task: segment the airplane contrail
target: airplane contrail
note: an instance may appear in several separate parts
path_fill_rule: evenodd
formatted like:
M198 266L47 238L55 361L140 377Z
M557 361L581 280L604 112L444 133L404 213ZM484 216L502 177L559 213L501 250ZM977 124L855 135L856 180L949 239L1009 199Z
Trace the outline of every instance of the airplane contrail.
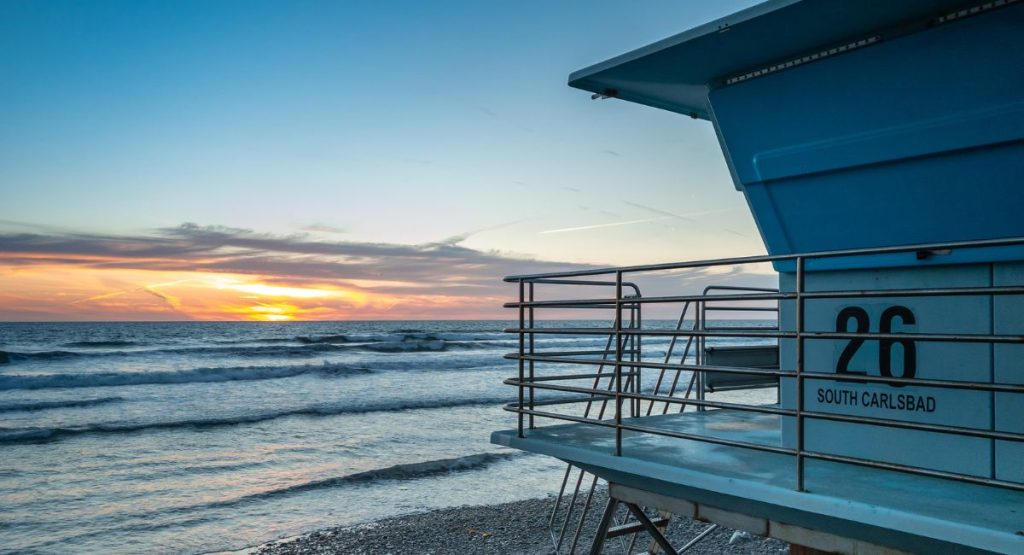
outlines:
M623 226L664 220L670 218L670 216L661 216L663 217L608 223L557 229L542 231L541 234L549 234L570 232L612 227Z
M716 209L691 212L680 214L667 211L637 203L623 200L623 203L652 213L664 215L667 218L674 218L690 222L695 222L694 217L726 212L734 210L734 208Z

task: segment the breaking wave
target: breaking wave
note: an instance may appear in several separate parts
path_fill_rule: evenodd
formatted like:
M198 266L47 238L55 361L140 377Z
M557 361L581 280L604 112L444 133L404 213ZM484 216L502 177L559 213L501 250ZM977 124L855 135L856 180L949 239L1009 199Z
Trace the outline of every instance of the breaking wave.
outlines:
M443 334L455 337L440 337L429 334L405 334L401 335L376 335L364 337L352 336L299 337L292 340L277 340L265 339L257 341L264 344L236 344L232 343L182 347L170 347L151 349L100 351L55 350L31 352L0 352L0 360L7 357L10 361L63 360L84 357L118 357L174 354L249 357L308 357L331 352L351 351L392 352L438 352L455 348L470 349L509 345L508 339L503 342L497 336L486 339L478 335L466 334ZM88 347L78 344L82 348L97 348L102 344L107 347L119 347L121 342L93 342ZM65 347L74 345L69 343Z
M23 389L31 390L55 388L75 388L138 385L264 380L284 378L313 373L335 376L343 376L365 374L372 372L366 368L326 363L321 365L301 365L274 367L258 366L198 368L176 371L80 373L66 374L46 374L36 375L28 374L0 375L0 390Z
M71 348L105 348L138 346L144 344L133 341L113 340L107 341L82 341L65 343L61 346Z
M466 456L390 466L347 475L303 482L228 499L219 500L195 505L179 506L157 511L149 514L172 513L190 513L196 510L234 506L240 504L296 494L309 491L391 481L408 481L482 469L497 463L531 455L523 452L486 452Z
M495 453L491 452L459 457L396 465L342 476L311 481L250 495L242 499L258 498L262 499L317 489L328 488L355 484L370 483L393 480L410 480L483 468L498 462L504 461L528 455L522 452Z
M174 429L201 429L257 423L292 416L328 416L380 412L492 405L497 405L510 401L507 396L492 398L446 400L442 399L410 400L390 401L351 406L323 405L258 413L171 421L114 423L99 423L73 427L52 427L0 428L0 443L28 443L52 441L88 434L119 433Z

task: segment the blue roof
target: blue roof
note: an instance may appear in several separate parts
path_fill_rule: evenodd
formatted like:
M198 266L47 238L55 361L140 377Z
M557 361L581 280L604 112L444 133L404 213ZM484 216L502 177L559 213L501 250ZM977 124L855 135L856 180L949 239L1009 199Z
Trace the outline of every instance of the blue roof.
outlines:
M966 0L771 0L644 47L572 73L569 79L569 86L708 120L707 95L709 87L726 78L878 34L901 33L928 25L929 20L975 3Z

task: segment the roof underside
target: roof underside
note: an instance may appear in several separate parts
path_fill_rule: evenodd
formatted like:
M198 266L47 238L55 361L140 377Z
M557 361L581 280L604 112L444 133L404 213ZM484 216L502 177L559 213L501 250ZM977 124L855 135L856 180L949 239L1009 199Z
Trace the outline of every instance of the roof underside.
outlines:
M929 20L978 2L964 0L771 0L628 53L570 74L569 86L708 120L707 88L729 77L880 34L903 32L927 24Z

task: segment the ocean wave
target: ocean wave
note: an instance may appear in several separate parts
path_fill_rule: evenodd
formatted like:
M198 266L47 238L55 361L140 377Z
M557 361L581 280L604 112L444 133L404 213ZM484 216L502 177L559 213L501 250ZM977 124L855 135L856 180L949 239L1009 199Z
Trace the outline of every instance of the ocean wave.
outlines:
M389 343L400 342L431 341L481 341L492 340L510 335L499 332L480 332L476 333L456 332L428 332L412 329L406 329L389 332L375 333L351 333L320 336L297 336L294 341L304 344L317 344L370 343L385 342Z
M101 387L140 385L265 380L285 378L312 373L318 373L333 376L345 376L371 373L370 369L359 367L325 363L321 365L265 366L253 366L198 368L176 371L133 372L121 373L116 372L32 375L28 374L0 375L0 390Z
M215 345L145 349L130 351L66 351L62 350L27 352L10 352L6 353L11 361L56 360L85 357L91 358L108 357L143 356L160 354L225 355L243 357L277 356L290 357L301 357L314 356L325 352L341 350L341 347L330 344L318 344L314 345Z
M0 359L5 359L9 362L37 359L44 360L56 360L72 358L87 354L73 351L59 351L17 352L4 352L0 351ZM90 353L98 355L110 353Z
M14 403L0 404L0 412L36 411L63 408L75 408L86 407L123 401L122 397L105 397L101 398L76 400L41 401L35 402L18 402Z
M330 344L352 342L346 335L337 334L339 335L317 336L298 336L293 339L293 341L303 344L321 344L325 343Z
M143 344L134 341L114 340L109 340L107 341L82 341L65 343L61 345L62 347L73 348L104 348L137 346Z
M459 457L395 465L342 476L310 481L254 494L243 497L239 501L250 499L262 499L312 490L350 485L387 481L412 480L484 468L498 462L510 460L528 454L521 452L487 452Z
M246 358L265 357L301 358L315 356L326 353L348 351L395 352L434 352L447 350L449 346L466 348L473 346L465 341L456 342L434 337L416 338L403 336L387 340L380 338L370 341L354 339L344 344L340 339L331 341L324 339L315 341L311 339L301 344L265 344L261 345L219 344L182 347L172 347L126 351L119 350L109 351L75 351L59 350L28 352L0 352L0 362L6 358L13 362L22 361L52 361L86 357L90 358L165 355L233 356Z
M243 341L217 341L203 345L158 347L127 350L98 350L99 347L128 346L126 342L91 342L65 343L63 347L78 346L79 350L58 350L15 352L0 352L0 362L57 361L78 358L137 357L168 355L220 356L243 358L306 358L331 353L359 351L382 353L421 352L439 352L453 350L489 350L517 345L517 339L509 334L495 333L446 333L356 334L313 336L300 336L292 339L266 338ZM605 338L543 338L537 341L538 347L566 348L606 344ZM138 347L144 344L134 343Z
M330 405L321 405L268 412L205 418L153 422L99 423L73 427L44 427L0 428L0 444L48 442L89 434L124 433L173 429L202 429L258 423L293 416L310 416L314 417L430 409L493 405L499 405L509 401L507 395L499 398L398 400L352 406Z
M434 340L407 340L388 342L369 343L360 346L361 349L378 352L432 352L443 351L447 349L449 345L443 340L438 339Z
M198 510L227 507L297 494L316 490L392 481L408 481L482 469L494 464L521 457L531 456L530 453L514 451L512 452L487 452L452 458L401 464L340 476L307 481L232 498L213 501L205 503L165 508L150 512L150 516L172 513L192 513Z

